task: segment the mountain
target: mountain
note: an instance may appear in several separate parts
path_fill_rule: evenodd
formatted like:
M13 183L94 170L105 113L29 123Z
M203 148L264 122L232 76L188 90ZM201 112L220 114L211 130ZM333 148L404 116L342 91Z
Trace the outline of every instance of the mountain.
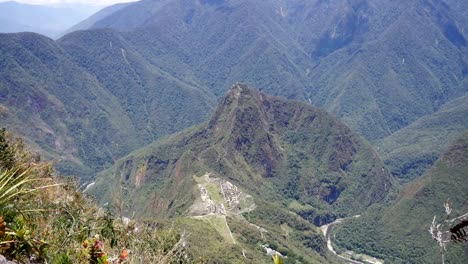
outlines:
M467 88L466 83L466 38L458 26L466 23L466 18L451 6L440 1L370 1L347 1L357 5L350 7L348 15L338 16L337 36L333 39L334 29L329 29L324 41L330 36L332 42L339 44L341 39L347 39L350 43L321 59L321 65L314 76L314 83L318 88L318 97L325 101L322 105L329 111L336 113L348 124L372 140L387 136L412 123L420 117L437 111L446 101L463 95ZM329 42L325 42L325 47L330 46Z
M206 120L212 109L230 84L241 81L273 95L302 100L324 109L340 118L355 131L375 143L379 142L422 118L438 112L448 103L466 94L467 53L465 33L460 26L468 22L462 11L466 4L455 0L443 2L426 0L414 1L299 1L251 1L245 0L207 1L181 0L167 1L146 0L110 7L84 23L87 30L75 31L60 38L54 45L59 48L69 63L95 80L99 87L107 92L98 102L113 101L126 123L119 131L125 131L118 144L126 147L114 147L130 150L143 146L161 137ZM124 151L114 151L108 147L118 141L83 140L83 144L74 147L83 159L79 158L87 167L101 168L128 153ZM44 145L43 137L33 133L43 125L31 121L29 129L15 130L38 145ZM29 68L29 61L22 61L25 56L15 56L15 45L24 46L20 38L11 37L21 42L1 47L28 71L41 71ZM98 160L88 157L88 148L102 153ZM427 162L414 162L412 171L421 171ZM76 81L66 84L73 90L79 89L79 76ZM53 70L43 74L51 79L60 79ZM391 153L394 146L387 146L382 153ZM392 172L401 174L397 165L392 166ZM8 68L1 68L5 74L14 75ZM31 89L27 83L21 83L22 89ZM69 105L66 97L61 99L64 105ZM438 138L445 136L434 130ZM13 125L4 121L3 126ZM55 133L54 140L62 133ZM431 154L431 162L437 154ZM388 165L393 162L389 155ZM398 155L389 154L397 160ZM34 114L25 112L26 117ZM10 100L7 107L12 107Z
M131 4L132 3L120 3L118 4L112 5L104 8L93 14L87 18L74 25L68 29L62 32L60 36L61 37L65 35L74 31L87 29L91 27L92 25L98 21L127 6Z
M409 181L422 175L426 169L430 167L451 143L468 129L468 96L466 95L446 103L439 110L433 114L422 117L407 127L376 143L378 151L381 155L387 167L391 170L392 174L400 178L404 181Z
M62 173L80 176L84 180L93 178L95 173L112 164L113 160L123 156L135 149L151 142L162 135L174 132L203 121L203 112L209 113L211 104L204 93L146 65L130 52L126 53L119 47L109 48L109 41L96 58L103 63L91 72L79 65L71 55L51 39L32 33L21 33L17 34L0 34L0 51L2 55L0 59L0 105L9 111L7 117L0 119L0 125L5 127L22 135L31 143L43 151L44 156L54 159L58 168ZM104 81L96 76L109 76ZM105 56L112 59L106 64ZM159 132L154 133L153 124Z
M61 38L58 44L67 52L77 65L94 74L100 84L108 90L119 102L139 132L136 136L148 144L164 135L170 134L198 123L204 121L216 103L216 99L211 92L193 82L179 78L150 63L148 58L136 50L134 46L125 39L117 32L110 30L98 30L96 31L78 31Z
M437 1L429 0L407 1L368 1L364 0L314 1L295 0L291 1L270 0L266 1L236 0L210 1L183 1L145 0L127 6L96 22L89 29L111 28L116 30L153 64L182 79L190 79L214 92L217 97L223 96L225 87L236 81L241 81L272 94L307 101L340 117L352 128L371 140L381 139L409 125L421 117L437 112L443 104L461 96L466 92L467 60L467 37L461 25L467 24L468 20L462 10L467 9L464 1Z
M131 130L130 120L125 117L125 113L112 97L99 84L95 77L73 63L69 56L52 40L34 33L22 33L18 34L0 34L1 65L0 76L1 105L8 111L8 115L0 120L2 125L27 137L31 141L46 154L57 160L59 169L63 171L88 177L92 176L92 171L89 167L93 164L101 169L104 164L110 160L109 155L118 152L125 153L130 146L136 146L129 137L133 133L137 133ZM102 149L103 141L106 145L109 149ZM117 141L121 144L110 144Z
M466 128L468 79L468 47L466 31L468 2L459 0L374 0L264 0L143 0L135 3L114 6L99 13L72 29L79 29L55 40L33 33L0 34L0 125L21 135L49 159L53 159L61 173L78 175L85 181L92 181L97 171L104 170L86 189L104 203L109 203L119 215L159 221L189 232L194 256L219 262L269 263L272 259L263 252L278 251L288 256L289 262L332 263L337 261L328 251L318 227L342 217L363 215L338 228L333 241L342 249L351 249L397 262L410 261L427 263L439 258L434 243L423 239L426 226L449 195L457 208L462 208L465 191L466 135L441 156L442 150ZM424 175L406 186L398 199L388 208L397 185L391 174L407 182ZM277 97L269 96L238 84L226 93L226 88L239 80ZM448 258L461 263L461 253L455 249ZM384 159L385 166L375 149L362 136L372 142ZM205 236L205 244L198 243Z
M223 98L209 121L158 141L117 161L115 166L100 174L88 190L104 203L117 204L125 214L137 217L166 219L181 218L206 220L218 215L229 226L259 226L271 234L272 241L262 240L258 236L251 241L242 233L233 232L234 241L245 241L245 248L260 243L276 244L276 250L280 248L306 258L312 250L325 254L323 237L313 224L318 225L330 222L337 218L361 212L371 205L385 201L387 195L395 189L394 181L371 146L342 123L325 112L302 102L268 96L237 83ZM277 239L282 230L287 230L289 240ZM315 242L304 240L305 233L309 232ZM122 196L116 200L116 193ZM214 227L221 225L211 222Z
M397 201L390 208L378 207L372 209L359 218L345 223L343 227L338 227L336 233L336 242L340 247L357 251L384 258L391 263L441 263L441 258L437 242L432 239L428 231L434 217L437 217L437 222L442 222L445 216L444 204L449 198L453 206L453 217L466 213L468 209L466 202L466 193L468 193L468 186L466 182L468 158L468 132L465 132L460 138L456 140L424 175L407 185L401 193ZM449 243L445 263L463 263L467 256L466 246L454 243Z
M0 21L4 22L0 24L0 33L7 33L24 32L26 31L39 33L48 36L52 38L57 37L64 31L73 25L83 20L98 10L99 7L79 5L63 5L57 6L35 5L25 4L12 1L0 3Z

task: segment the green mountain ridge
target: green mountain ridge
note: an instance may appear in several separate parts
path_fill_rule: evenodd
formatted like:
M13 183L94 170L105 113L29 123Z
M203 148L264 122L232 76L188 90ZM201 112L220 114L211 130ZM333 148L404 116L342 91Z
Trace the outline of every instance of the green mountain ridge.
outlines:
M34 142L45 152L59 159L57 164L62 171L72 172L85 177L93 171L89 166L102 166L109 160L110 150L102 147L102 141L105 137L111 141L121 142L120 146L108 146L115 153L125 153L129 147L136 143L130 139L130 131L124 127L130 127L129 123L120 107L107 91L103 90L94 77L84 70L76 66L68 55L52 40L34 33L24 33L20 34L0 34L1 63L2 63L0 83L2 106L8 109L8 116L1 120L2 126L7 126Z
M466 32L468 0L436 0L335 0L144 0L108 8L76 26L80 29L55 40L33 33L0 34L0 125L22 136L47 159L54 160L59 173L79 176L83 182L94 182L85 189L120 214L187 230L193 255L210 263L272 263L265 250L271 249L288 256L287 263L340 263L329 251L318 227L343 217L363 215L337 227L333 241L340 250L352 250L375 256L392 263L439 263L438 250L427 231L433 215L442 215L442 204L449 196L458 210L465 210L468 107L468 36ZM451 247L446 262L462 264L466 256L466 247ZM260 93L238 83L225 94L228 86L239 81L260 89ZM406 184L397 198L398 180ZM463 137L440 155L463 132Z
M102 96L96 103L96 108L107 109L106 101L113 102L117 110L115 115L103 113L122 135L118 141L100 130L91 141L77 134L66 137L75 142L73 147L79 154L73 156L89 170L68 169L61 172L74 174L91 179L95 173L124 155L157 139L206 120L213 108L231 84L240 81L273 95L305 101L322 108L340 118L355 131L375 143L401 130L423 117L436 113L446 103L462 97L466 93L467 49L465 33L460 26L468 22L461 11L467 5L455 0L440 3L432 0L408 1L367 1L363 0L315 1L250 1L246 0L208 1L163 1L145 0L108 9L87 22L90 29L73 32L57 40L53 46L60 49L69 66L91 78ZM2 126L10 126L56 159L69 154L49 143L32 128L55 122L44 115L39 122L31 122L29 130L18 128L19 120L2 122ZM3 34L2 38L18 41L3 46L4 51L14 57L15 45L24 46L24 39ZM16 56L26 72L37 70L20 56ZM427 162L417 163L408 173L421 172ZM16 84L26 91L32 87L19 77ZM54 70L43 74L51 80L61 79ZM80 89L79 80L65 84L76 91ZM0 101L5 107L13 109L12 101ZM9 68L1 68L2 73L12 76ZM65 97L60 99L66 107L70 98ZM42 86L46 93L55 94L46 86ZM52 136L58 140L61 129ZM43 64L55 63L44 58ZM122 116L123 121L113 119Z
M121 188L125 214L150 218L169 219L187 216L198 196L197 179L208 173L210 178L219 178L229 182L252 197L256 206L254 210L240 215L240 219L245 219L275 234L273 226L305 222L308 232L316 233L312 237L320 238L314 246L296 251L286 243L276 238L269 243L275 243L304 257L312 250L324 253L324 240L318 229L311 224L319 225L330 222L337 218L364 211L370 205L383 202L396 186L394 181L371 146L339 121L325 112L302 102L267 96L238 83L222 99L217 109L208 122L158 141L119 160L114 167L101 173L89 191L104 203L113 204L115 195ZM288 227L298 232L303 229L295 225ZM245 235L234 233L238 240L245 239ZM291 244L295 245L302 240L291 238ZM236 222L238 218L233 216L231 221Z
M142 58L128 49L128 54L117 44L120 39L111 33L101 33L93 36L108 40L105 46L93 53L87 53L80 49L71 49L66 43L62 46L52 40L34 33L8 34L0 34L0 45L2 66L0 73L1 105L9 111L8 117L0 120L0 125L5 126L23 136L40 148L45 156L54 159L59 170L65 174L78 175L84 180L92 179L95 173L112 164L114 160L125 155L135 149L151 142L161 136L203 121L203 112L209 113L212 103L206 93L181 82L153 67L148 66ZM109 41L116 42L116 48L109 48ZM188 106L199 111L194 113ZM76 60L80 55L89 54Z
M228 87L232 82L241 81L275 95L308 101L340 117L351 127L371 140L383 138L412 123L420 117L435 112L446 102L463 95L467 88L463 85L467 70L467 43L465 34L458 26L468 22L461 11L459 1L440 2L431 0L417 1L304 1L298 0L285 2L281 1L162 1L144 0L124 8L95 23L90 29L111 28L119 31L155 64L174 75L182 74L183 78L191 78L215 93L219 97L225 92L219 87ZM187 73L184 68L194 69Z
M453 217L466 213L466 194L468 190L466 183L468 150L468 133L466 132L455 141L423 176L405 186L398 198L392 206L388 208L377 206L371 209L359 218L346 223L336 229L336 243L341 247L376 256L385 260L390 263L441 263L440 251L437 242L432 239L428 231L434 217L437 216L437 222L442 222L446 214L443 205L448 199L453 203ZM448 247L448 252L445 259L445 263L463 263L467 255L466 245L451 243Z
M407 127L376 143L376 147L386 165L391 171L393 175L402 178L403 181L408 181L418 177L435 162L441 153L457 138L468 128L468 96L466 95L449 102L443 105L440 110L430 115L422 117Z
M104 8L93 14L84 20L79 22L63 32L61 34L59 37L63 37L65 35L75 31L88 29L89 28L95 23L100 20L115 12L132 3L119 3Z

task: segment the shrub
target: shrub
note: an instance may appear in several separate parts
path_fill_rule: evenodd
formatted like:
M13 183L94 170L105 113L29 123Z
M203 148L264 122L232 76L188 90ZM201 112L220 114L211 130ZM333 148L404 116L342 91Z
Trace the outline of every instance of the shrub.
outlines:
M23 263L88 263L92 264L119 263L187 263L191 261L190 255L186 253L187 244L184 235L174 229L167 230L155 228L149 225L114 216L109 208L105 209L98 207L91 198L79 191L79 183L74 179L58 177L54 174L51 164L40 162L38 156L24 150L22 140L9 138L4 130L0 130L0 254L8 259Z

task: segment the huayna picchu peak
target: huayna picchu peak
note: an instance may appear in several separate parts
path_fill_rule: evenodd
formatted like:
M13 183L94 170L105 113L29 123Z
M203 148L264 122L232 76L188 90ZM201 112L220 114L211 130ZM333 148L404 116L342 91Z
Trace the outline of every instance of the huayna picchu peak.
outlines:
M281 217L292 213L297 220L306 223L310 228L328 223L338 218L361 212L373 204L384 202L386 197L395 187L395 183L376 153L368 143L336 118L323 111L303 102L274 97L249 88L243 84L235 84L221 100L216 110L209 121L158 141L117 161L115 165L98 176L96 182L89 190L104 203L113 203L113 194L124 188L125 214L142 217L156 217L160 219L186 218L193 219L194 201L201 200L213 206L213 214L221 214L230 221L250 221L249 217L254 219L252 223L272 233L271 225L278 224L274 211ZM236 201L243 197L238 207L241 214L228 214L211 200L221 199L219 204L227 206L226 186L235 186L227 188L238 190ZM233 234L237 238L241 234Z

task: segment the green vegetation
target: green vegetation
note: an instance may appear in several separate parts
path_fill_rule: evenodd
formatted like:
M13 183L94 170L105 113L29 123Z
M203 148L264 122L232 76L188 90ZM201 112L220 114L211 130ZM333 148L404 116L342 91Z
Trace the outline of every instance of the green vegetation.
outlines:
M152 215L168 210L168 215L178 214L171 200L189 201L193 191L193 185L203 179L192 177L210 172L232 182L255 196L262 196L262 200L271 200L280 201L287 206L294 200L312 210L304 210L301 216L318 225L330 221L339 216L344 216L351 212L357 212L376 202L383 201L385 197L393 188L393 183L377 155L367 143L354 134L344 125L324 112L302 103L271 97L261 94L242 85L237 85L222 100L218 108L208 123L175 135L137 151L118 161L115 167L101 174L98 178L93 191L101 201L112 202L110 193L122 183L124 187L129 189L127 198L132 209L129 213ZM155 198L154 203L166 210L148 209L148 195ZM219 189L217 187L209 189L211 196L220 198ZM137 173L139 168L144 165L146 169L144 173ZM184 188L187 192L175 191L177 187ZM150 195L158 189L157 196ZM138 197L146 197L141 203ZM268 102L269 108L263 106Z
M285 3L276 1L209 1L199 4L195 1L183 2L178 0L166 2L144 1L109 8L85 23L86 30L73 32L56 41L32 34L0 34L0 107L7 107L11 114L0 120L0 124L24 136L28 143L41 150L44 157L56 161L56 167L62 173L80 176L85 181L90 181L97 172L107 168L130 152L162 137L206 120L215 103L232 83L241 81L271 94L309 102L341 117L346 124L369 140L381 140L420 119L439 111L444 104L464 95L466 83L467 42L458 25L468 24L462 11L466 6L455 1L441 3L433 0L417 1L383 1L373 4L366 0L329 2L296 0ZM419 145L410 150L395 150L390 137L384 145L391 171L409 179L418 175L436 159L435 153L414 154ZM445 132L434 130L435 138L445 138ZM402 167L397 164L401 159L410 161Z
M7 139L7 135L6 131L4 128L0 129L0 167L7 169L12 169L14 164L15 156L15 154L14 147L10 146L10 145Z
M243 192L252 195L256 205L264 204L242 215L250 222L267 229L272 235L271 240L258 238L250 241L250 247L261 242L271 245L275 242L286 253L306 259L317 259L313 252L325 254L322 235L314 226L330 222L337 218L364 211L371 204L383 202L395 187L393 181L376 154L369 145L340 122L324 112L304 103L268 96L239 84L233 87L223 99L210 120L206 123L163 139L120 159L114 167L100 174L89 191L103 203L112 203L114 194L123 189L124 214L150 218L168 219L188 216L191 205L200 192L196 184L204 185L213 201L225 203L218 186L203 177L194 176L210 173L213 177L224 179L241 188ZM222 230L219 223L211 221L214 228L225 238L227 233ZM287 243L281 241L284 233L289 239ZM235 241L243 239L236 236ZM310 249L304 252L304 246ZM290 205L290 210L283 209Z
M338 246L396 261L431 262L421 228L437 205L455 192L467 193L463 184L452 187L454 181L462 182L464 166L442 158L428 171L443 149L466 128L467 107L466 101L468 45L462 26L468 24L465 1L392 1L380 0L324 1L320 0L264 1L241 0L165 1L144 0L109 9L81 25L89 30L73 32L56 41L32 33L0 34L0 124L25 137L25 142L40 151L44 159L53 160L60 174L78 175L81 182L91 182L98 171L102 171L90 190L100 202L114 204L116 214L132 216L165 226L170 220L193 235L186 240L193 242L190 253L202 263L272 263L265 253L262 244L287 255L285 262L320 263L335 261L324 249L324 241L316 227L338 218L365 212L363 216L337 229ZM8 257L19 259L34 255L54 261L67 262L67 258L97 259L103 252L88 252L88 256L78 256L74 250L86 239L89 245L101 242L110 258L121 254L123 245L142 251L147 247L160 250L148 258L169 254L183 237L169 232L167 243L147 246L120 234L126 231L120 217L103 216L88 198L77 192L77 183L57 179L49 172L38 173L36 169L16 171L16 153L11 152L12 142L0 141L2 181L11 184L2 199L18 199L18 203L1 211L15 242ZM202 220L186 217L198 194L196 185L201 179L192 176L207 173L229 181L252 196L257 208L226 220L238 244L226 243L227 231L216 216ZM274 95L301 100L320 107L342 119L350 128L326 113L304 103L267 96L238 85L223 98L226 88L239 80ZM33 190L50 184L32 186L43 178L60 185L45 189L74 197L60 196L57 204L46 196L50 192L16 191L19 187ZM391 173L406 183L424 175L409 185L390 209L386 208L396 186ZM212 200L223 202L218 187L205 182ZM386 165L367 142L355 134L353 130L369 139L378 147ZM55 252L63 244L69 245L64 256L49 255L43 248ZM44 200L41 208L30 205L31 197ZM58 238L38 235L43 230L56 231ZM159 241L157 230L149 229L148 239ZM44 220L51 212L55 212L50 228ZM218 99L220 104L210 120L206 120ZM113 233L123 238L113 248ZM206 234L208 247L196 242ZM410 214L421 215L420 223L411 219ZM110 221L114 232L102 231ZM18 255L16 245L28 250ZM42 164L35 156L28 163ZM459 261L460 252L455 251L452 258Z
M466 182L466 176L468 160L468 133L464 133L462 137L454 142L451 146L439 159L430 170L418 179L405 186L397 201L389 208L377 206L370 209L358 219L354 219L335 228L336 238L335 242L340 247L378 257L392 263L420 262L425 263L440 263L440 250L428 231L434 216L442 217L445 215L443 205L449 198L453 203L453 216L459 215L466 212L466 193L468 193ZM462 245L453 244L448 249L446 256L446 263L463 263L467 253Z
M168 2L141 1L123 8L94 23L89 27L90 31L111 28L117 31L122 38L134 45L135 49L153 65L178 78L195 83L221 97L229 86L238 80L271 94L310 102L339 116L352 128L371 140L381 139L405 127L423 116L434 113L446 102L463 95L466 90L467 41L461 26L468 23L462 10L466 10L467 6L459 1L442 2L433 0L415 1L356 0L352 1L313 1L297 0L284 2L274 1L206 1L202 2L177 0Z
M381 155L386 165L391 171L393 175L399 177L402 181L407 182L421 176L437 159L442 152L458 137L468 128L468 96L466 95L454 100L446 103L440 110L433 114L421 118L409 126L391 135L380 142L376 142L377 148Z
M5 146L3 153L14 153L14 167L20 167L25 173L20 175L13 171L4 174L15 177L10 183L20 191L13 204L6 202L7 206L0 206L1 223L6 223L6 235L1 237L2 249L0 253L10 259L22 260L33 257L38 261L47 261L53 263L94 263L107 260L124 258L131 263L138 261L149 262L164 259L171 263L171 259L193 263L272 263L271 257L266 255L262 246L267 243L289 257L286 263L293 263L297 260L303 263L334 263L333 259L318 255L317 251L325 255L323 238L313 225L281 208L265 205L256 213L246 213L245 216L255 223L264 225L269 231L263 234L254 226L244 220L231 218L226 219L210 218L199 220L188 218L177 218L174 223L161 221L157 229L151 228L145 224L154 225L153 221L127 222L106 210L96 207L90 199L78 191L76 182L57 178L52 173L50 164L26 162L38 157L22 150L22 142L5 133L1 138ZM233 228L233 234L236 239L236 244L226 243L227 235L227 223ZM14 181L20 181L23 174L32 181L24 181L24 186L17 185ZM273 216L283 220L270 222L266 217ZM278 233L274 230L288 230L284 234ZM204 237L204 244L199 243L199 237ZM40 192L32 191L31 187L37 189L41 188ZM30 200L41 200L38 205ZM112 211L121 212L118 206ZM37 183L48 183L47 187ZM179 259L188 255L190 259ZM208 226L203 221L211 221ZM182 234L176 230L186 230ZM218 252L226 252L221 257ZM170 229L162 228L171 225Z
M76 181L55 177L50 164L38 162L37 155L30 153L23 148L22 141L14 138L3 130L0 137L3 147L1 151L0 182L0 254L11 260L21 263L29 263L30 259L37 263L111 263L131 263L163 261L163 263L196 263L188 252L184 234L175 229L158 228L150 227L149 223L141 223L115 216L108 210L97 207L91 199L80 192ZM11 169L3 165L11 163Z
M3 66L0 70L0 105L2 112L0 124L25 137L28 144L41 151L44 158L55 161L55 166L62 174L79 176L83 182L92 180L96 172L108 167L118 158L162 136L182 129L202 121L211 108L213 101L205 92L179 81L150 65L130 48L124 47L125 42L119 42L119 38L110 33L98 32L83 36L71 35L60 43L66 50L57 43L40 35L30 33L0 34L0 62ZM93 42L87 43L72 37L106 41L100 46ZM127 49L126 58L123 57L121 48ZM114 42L115 49L109 49L109 42ZM79 47L70 46L68 40Z
M209 225L213 226L218 233L223 237L225 242L229 244L235 244L235 241L233 237L231 237L231 232L228 226L226 221L226 217L224 216L213 215L213 216L208 215L206 216L198 217L197 219L208 222Z

